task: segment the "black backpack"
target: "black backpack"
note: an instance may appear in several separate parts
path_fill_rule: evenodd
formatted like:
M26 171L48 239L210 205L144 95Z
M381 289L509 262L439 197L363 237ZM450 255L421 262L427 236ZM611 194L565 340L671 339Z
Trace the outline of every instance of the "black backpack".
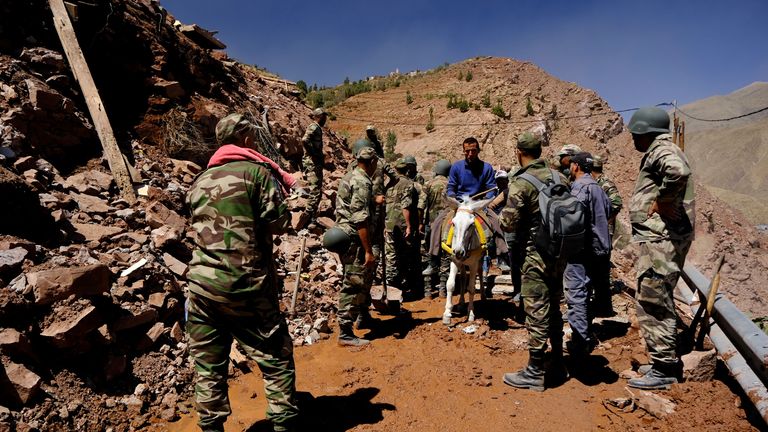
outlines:
M561 183L557 171L551 170L553 179L545 184L529 173L524 173L518 176L530 183L539 190L539 204L541 216L541 223L534 242L538 253L551 258L569 258L582 251L585 245L587 222L587 210L583 203L571 194L569 188Z

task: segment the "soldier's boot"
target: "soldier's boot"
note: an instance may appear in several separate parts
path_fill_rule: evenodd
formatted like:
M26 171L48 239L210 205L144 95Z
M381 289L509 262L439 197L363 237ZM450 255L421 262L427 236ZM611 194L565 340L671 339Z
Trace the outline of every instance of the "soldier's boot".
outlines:
M564 358L563 351L563 344L560 340L558 345L553 341L553 346L550 352L550 358L547 373L547 382L557 385L564 383L571 377Z
M438 294L439 298L446 298L447 294L446 282L441 280L438 287Z
M642 376L628 381L628 386L630 387L649 390L660 389L667 389L673 384L678 383L677 372L679 366L675 364L654 363L649 371Z
M502 272L503 273L510 272L511 268L509 262L509 258L508 254L499 254L497 261L498 263L498 267Z
M356 319L354 324L355 328L360 329L372 329L376 321L370 314L371 313L367 310L360 312Z
M351 346L358 347L367 345L371 342L366 340L358 338L354 335L351 324L347 324L343 325L340 325L340 331L338 340L338 344L342 346Z
M529 355L529 361L527 366L518 372L510 373L505 373L502 381L506 384L516 388L529 389L540 392L544 390L545 373L544 368L544 358L543 353L538 353L531 352Z
M439 255L437 256L431 255L429 261L427 268L422 271L422 275L425 276L430 276L434 274L435 270L435 269L439 268L440 264L440 259Z

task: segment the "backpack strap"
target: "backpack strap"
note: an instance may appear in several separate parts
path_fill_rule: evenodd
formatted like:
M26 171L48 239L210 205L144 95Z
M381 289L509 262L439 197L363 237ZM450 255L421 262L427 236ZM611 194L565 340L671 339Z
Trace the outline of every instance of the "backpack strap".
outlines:
M560 177L558 171L554 170L555 169L550 169L550 171L552 175L552 179L555 184L561 184Z
M525 172L527 173L520 174L518 177L523 179L527 181L533 185L538 191L542 191L546 186L546 185L534 176L529 173Z

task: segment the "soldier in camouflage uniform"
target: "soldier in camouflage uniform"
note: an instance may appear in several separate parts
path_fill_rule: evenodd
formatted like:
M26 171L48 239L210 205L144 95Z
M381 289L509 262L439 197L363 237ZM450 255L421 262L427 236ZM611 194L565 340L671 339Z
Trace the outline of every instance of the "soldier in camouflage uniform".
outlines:
M323 172L324 160L322 132L322 128L327 120L327 112L321 108L316 108L311 115L314 120L307 128L302 138L302 142L304 149L304 155L302 161L305 179L307 183L309 196L307 200L307 212L311 218L310 227L314 227L316 223L314 219L322 196Z
M372 179L373 186L372 191L375 203L374 210L372 216L372 231L369 235L371 239L373 252L376 259L376 264L374 267L373 277L375 280L384 240L384 212L385 176L389 178L390 182L394 181L397 177L395 170L383 157L378 151L373 143L370 140L362 139L355 142L353 148L353 154L357 154L358 150L365 146L373 147L378 159L377 164ZM365 291L366 300L354 325L359 329L371 327L372 319L369 311L371 303L370 291ZM353 171L359 166L356 157L348 166L348 173Z
M610 272L611 265L610 254L604 257L600 257L596 265L595 274L599 276L593 281L594 295L593 308L596 317L606 317L614 315L611 299L612 298ZM598 184L603 190L609 198L611 206L608 224L609 232L611 240L613 240L615 229L616 218L623 206L623 201L615 184L603 174L604 159L599 156L595 156L593 166L593 174Z
M557 154L554 159L553 164L552 162L553 168L559 170L567 179L570 175L570 157L578 153L582 152L581 148L577 145L573 144L565 144Z
M377 131L374 125L370 124L366 128L366 137L371 143L379 158L384 158L384 150Z
M298 409L295 402L295 370L292 341L278 302L279 287L273 256L273 235L285 229L289 218L280 186L266 164L235 158L222 157L225 145L214 156L207 170L198 176L187 195L195 246L187 275L189 282L186 329L189 336L191 357L197 374L195 391L200 427L205 431L223 431L223 425L231 410L227 394L227 380L230 350L234 338L250 358L256 361L263 375L268 406L267 417L273 424L275 431L294 430ZM221 120L215 128L219 143L254 149L255 127L239 115L230 115Z
M629 381L628 386L646 389L668 388L670 384L676 383L682 371L681 363L678 356L676 328L677 314L674 305L673 292L683 267L686 256L694 236L694 189L690 165L683 151L673 143L669 131L669 115L657 106L639 109L632 117L628 126L636 149L644 154L640 164L640 171L629 207L633 241L639 244L639 255L637 263L638 285L636 295L638 321L648 349L652 367L644 376Z
M388 286L404 289L404 283L414 259L412 255L412 243L418 228L417 210L418 198L416 189L413 185L413 181L408 176L408 165L402 157L396 162L395 167L398 175L396 183L387 189L386 198L387 211L385 223L385 254L387 263L385 276Z
M504 383L517 388L527 388L539 391L544 391L544 359L548 338L551 346L553 377L565 374L562 361L563 329L563 321L560 306L563 293L562 282L564 261L540 255L535 246L534 239L541 223L538 198L539 192L535 186L519 176L524 173L528 173L545 183L551 182L554 175L559 175L562 184L567 184L565 177L549 168L545 160L541 158L541 141L534 135L528 132L518 136L517 147L517 157L522 168L516 172L510 182L508 203L501 211L500 219L502 228L506 233L515 233L517 241L525 247L525 256L522 268L522 278L521 297L526 319L525 323L529 336L529 361L527 366L518 372L505 374L503 378Z
M428 253L429 246L428 242L431 236L431 226L436 218L446 207L446 190L448 181L447 177L451 166L450 160L440 159L433 167L434 177L424 185L423 192L419 199L419 209L423 211L423 222L426 228L424 237L427 241L426 248ZM439 278L438 295L444 298L446 294L446 286L450 265L450 257L442 251L438 256L427 255L429 259L428 266L422 273L425 277L424 281L425 287L425 297L433 297L433 290L437 277L433 269L439 269Z
M372 177L376 169L378 159L373 148L369 145L357 145L356 158L359 164L354 170L346 174L339 184L336 203L336 225L351 238L351 244L347 251L339 255L345 271L339 296L338 314L339 330L339 344L347 346L362 346L370 342L356 337L353 332L353 323L368 305L367 301L372 282L375 259L372 248L373 216L376 199L373 193L373 184ZM383 197L378 200L383 202Z

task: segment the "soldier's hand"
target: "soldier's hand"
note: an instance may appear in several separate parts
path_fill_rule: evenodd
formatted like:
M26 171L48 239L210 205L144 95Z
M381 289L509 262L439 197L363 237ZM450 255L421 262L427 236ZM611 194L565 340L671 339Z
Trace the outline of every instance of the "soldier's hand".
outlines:
M377 205L383 205L385 202L385 196L383 195L376 195L374 200Z
M370 268L374 266L375 264L375 257L373 253L367 251L365 254L365 258L364 265L366 268Z
M418 230L419 233L422 237L425 233L425 226L424 224L420 224Z
M676 207L672 203L664 202L659 203L657 200L654 200L648 213L649 218L654 212L658 214L665 219L672 221L677 221L681 219L682 213L680 209Z
M406 239L410 239L412 234L411 228L410 227L406 227L405 233L405 237Z

